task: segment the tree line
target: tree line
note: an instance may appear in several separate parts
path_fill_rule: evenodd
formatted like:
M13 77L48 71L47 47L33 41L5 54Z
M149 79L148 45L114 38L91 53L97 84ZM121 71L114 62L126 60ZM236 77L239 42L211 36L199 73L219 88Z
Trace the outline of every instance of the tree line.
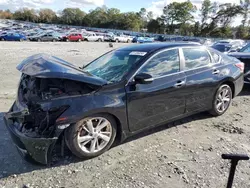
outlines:
M180 2L174 2L169 4L163 8L161 16L156 18L153 16L153 12L148 12L144 7L138 12L122 12L116 8L99 7L87 13L78 8L67 8L57 13L50 9L43 9L37 10L25 8L20 9L14 12L7 10L0 10L0 18L7 19L11 19L34 22L37 23L60 24L83 26L103 28L121 29L124 30L140 31L147 28L147 32L167 34L177 34L187 36L215 37L228 38L235 37L245 39L250 39L249 29L250 23L249 18L250 4L250 0L241 0L240 4L238 5L230 3L219 4L210 0L203 0L201 9L198 8L188 0L189 1L178 3ZM240 16L242 18L239 26L233 28L232 23L235 18ZM195 15L199 17L199 21L195 20Z

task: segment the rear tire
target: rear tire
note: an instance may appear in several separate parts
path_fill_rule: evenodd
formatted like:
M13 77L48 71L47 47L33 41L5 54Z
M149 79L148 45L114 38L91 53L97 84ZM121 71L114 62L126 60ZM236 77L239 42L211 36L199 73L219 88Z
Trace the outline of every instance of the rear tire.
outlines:
M220 116L224 114L228 109L229 108L232 101L232 90L230 86L226 84L224 84L220 86L215 95L213 101L213 106L209 113L214 116Z
M100 38L99 37L98 42L102 42L102 39Z
M128 39L127 42L128 43L132 42Z
M81 39L78 39L78 42L81 42Z
M39 42L41 42L41 39L36 40Z
M56 42L55 38L54 40L53 38L52 42Z
M71 150L73 154L80 158L85 159L96 157L102 154L107 151L111 147L114 142L116 136L117 128L116 122L112 116L104 114L97 114L92 116L87 117L73 125L68 128L65 132L65 138L67 146Z

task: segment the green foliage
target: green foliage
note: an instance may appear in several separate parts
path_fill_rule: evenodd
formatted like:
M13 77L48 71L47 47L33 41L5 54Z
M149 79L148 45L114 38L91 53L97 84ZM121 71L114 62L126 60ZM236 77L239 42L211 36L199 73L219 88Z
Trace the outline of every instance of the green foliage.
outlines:
M244 28L244 25L242 25L238 27L236 33L236 38L247 39L248 39L249 33L248 34L248 30L245 26Z
M46 23L52 23L57 21L57 16L55 12L53 10L49 9L41 9L39 12L39 22Z
M153 20L153 16L154 18L153 13L154 12L150 11L147 13L147 17L148 21L149 21Z
M161 26L158 20L153 19L151 20L150 20L147 26L148 32L155 33L159 33Z
M61 23L69 25L83 25L83 19L86 14L86 13L82 11L78 8L67 8L63 10L61 14Z
M180 27L182 27L188 22L193 22L194 20L194 16L191 14L195 11L195 7L190 1L186 1L181 3L177 2L170 3L168 6L164 7L163 12L162 18L165 22L165 24L170 28L167 30L171 33L174 33L175 27L174 25L179 24L180 24Z
M214 7L211 2L210 0L204 0L202 4L202 7L200 11L201 11L201 24L202 26L200 27L204 28L207 23L209 19L210 14L213 12L214 8Z
M13 18L13 14L9 11L11 10L5 10L7 11L0 10L0 19L12 19Z
M24 8L22 9L21 9L17 11L13 14L13 18L17 20L27 21L34 22L38 22L38 15L37 15L35 10L33 9Z
M140 16L134 12L129 12L127 13L123 13L121 17L121 29L127 29L135 31L140 31L141 28L143 28L143 20L140 19Z
M242 15L243 17L242 24L244 28L248 22L249 18L248 15L249 17L250 7L250 0L241 0L240 3L243 10L242 9L243 14Z

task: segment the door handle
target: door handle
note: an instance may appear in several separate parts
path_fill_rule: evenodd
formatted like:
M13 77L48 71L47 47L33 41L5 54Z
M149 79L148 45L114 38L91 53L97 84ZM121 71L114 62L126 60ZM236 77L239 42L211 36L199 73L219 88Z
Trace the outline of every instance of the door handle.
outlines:
M220 70L214 69L212 73L212 74L216 75L214 74L219 74L220 72Z
M186 82L184 81L178 81L174 86L177 88L179 88L183 86Z

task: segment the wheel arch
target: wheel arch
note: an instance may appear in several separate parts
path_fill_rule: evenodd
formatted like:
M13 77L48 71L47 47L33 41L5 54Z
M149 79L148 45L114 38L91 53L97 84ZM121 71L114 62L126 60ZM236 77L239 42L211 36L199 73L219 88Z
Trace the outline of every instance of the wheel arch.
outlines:
M126 137L126 135L124 133L124 129L122 125L121 121L117 116L112 113L108 112L104 112L98 111L100 112L89 113L85 116L80 119L82 119L86 118L90 116L94 116L99 114L111 116L114 120L116 124L117 128L116 136L115 139L114 144L116 144L122 142ZM71 125L64 130L64 131L70 127L74 124L78 122L79 121L72 123L69 124Z
M230 87L232 91L232 98L236 97L235 96L235 85L233 81L229 79L230 80L224 80L226 81L222 82L220 86L225 84L229 86L230 86Z
M115 139L114 144L120 143L123 139L123 130L121 122L119 118L113 114L108 112L103 113L101 114L105 114L109 115L115 120L117 128L116 138Z

